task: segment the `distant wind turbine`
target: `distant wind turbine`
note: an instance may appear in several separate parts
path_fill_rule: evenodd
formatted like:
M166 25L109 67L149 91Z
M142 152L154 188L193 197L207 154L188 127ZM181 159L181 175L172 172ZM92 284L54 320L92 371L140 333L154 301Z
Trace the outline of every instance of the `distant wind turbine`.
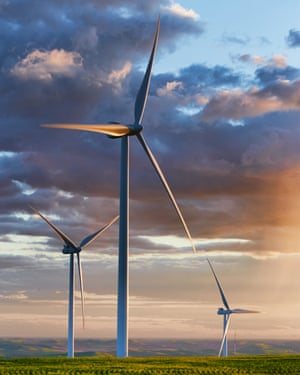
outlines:
M221 285L218 279L211 263L208 258L207 260L208 262L216 282L224 307L219 308L217 314L219 315L223 315L224 319L223 330L223 335L219 352L218 356L227 357L228 353L227 336L231 319L231 314L239 314L254 313L258 313L258 311L249 310L241 309L232 309L230 308Z
M120 211L119 234L119 253L118 276L118 305L117 328L117 357L128 357L128 254L129 210L128 204L129 198L129 136L136 136L142 147L150 160L180 219L186 233L190 241L194 252L196 251L190 232L168 183L157 161L142 135L143 126L141 125L148 95L150 83L152 67L157 45L160 26L160 16L157 22L155 35L151 54L143 80L136 97L134 113L134 123L129 125L125 125L118 122L114 122L107 124L44 124L45 127L82 130L91 132L102 133L112 138L121 138L121 155L120 178Z
M81 296L82 317L83 321L83 328L85 323L84 308L84 303L83 280L81 263L80 258L80 253L82 249L86 247L94 241L108 228L114 223L118 220L119 216L116 216L113 220L103 227L94 233L84 238L78 246L65 234L36 209L32 207L30 208L38 215L53 229L60 239L64 242L64 246L62 252L70 255L69 276L69 294L68 317L68 357L74 358L74 323L73 325L74 317L74 283L75 279L74 268L74 253L77 257L78 272Z

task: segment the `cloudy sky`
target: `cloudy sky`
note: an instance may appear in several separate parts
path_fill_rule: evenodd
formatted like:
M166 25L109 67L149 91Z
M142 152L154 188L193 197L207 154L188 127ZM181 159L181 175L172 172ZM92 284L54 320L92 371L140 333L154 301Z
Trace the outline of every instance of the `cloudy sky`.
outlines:
M42 220L32 214L29 205L35 206L76 242L104 225L118 214L120 141L99 134L42 128L40 124L52 122L100 123L110 121L132 122L135 97L142 79L152 44L157 18L161 14L161 30L144 122L144 135L157 158L178 201L196 244L198 254L193 254L177 216L151 165L137 141L131 138L130 217L130 337L220 338L222 322L215 312L222 303L206 259L210 258L223 285L230 306L260 310L262 314L233 317L231 335L246 338L300 338L299 252L300 199L300 27L299 20L300 4L298 0L241 2L230 0L221 5L220 1L156 0L150 2L81 0L68 1L2 0L0 4L0 91L0 169L0 283L0 331L2 336L66 336L66 301L68 257L61 253L61 242ZM82 252L86 293L86 330L81 329L79 308L76 320L76 337L116 337L116 304L118 225L114 225L89 248Z

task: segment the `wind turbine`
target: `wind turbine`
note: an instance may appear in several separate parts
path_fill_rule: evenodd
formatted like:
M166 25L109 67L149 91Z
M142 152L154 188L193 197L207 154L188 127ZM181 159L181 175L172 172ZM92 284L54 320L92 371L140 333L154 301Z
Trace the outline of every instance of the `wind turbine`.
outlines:
M75 279L74 268L74 253L77 257L78 272L81 296L81 303L83 323L83 328L85 323L84 308L83 280L82 273L82 268L80 258L80 253L82 249L86 247L90 244L115 222L118 220L119 216L116 216L113 220L103 227L94 233L84 238L78 246L65 234L36 209L32 207L30 208L38 215L53 229L60 239L64 242L64 246L62 252L70 255L69 272L69 293L68 316L68 357L74 358L74 323L73 325L74 317L74 283Z
M231 319L231 314L239 314L254 313L258 313L258 311L249 310L241 309L231 309L225 296L224 292L220 283L212 266L211 262L207 259L208 262L216 282L224 307L219 308L217 312L218 315L223 315L223 335L219 352L218 356L227 357L228 353L227 336Z
M157 25L151 53L145 74L137 95L135 102L134 115L134 123L129 125L125 125L118 122L114 122L106 124L47 124L41 125L47 127L80 130L105 134L111 138L121 138L121 153L120 176L120 210L119 233L119 250L118 273L118 302L117 325L117 357L128 357L128 257L129 210L128 204L129 198L129 136L136 136L141 145L153 166L174 207L195 252L195 247L190 232L168 183L157 161L142 135L143 126L141 125L148 95L150 83L152 67L157 46L160 26L160 17L158 17Z

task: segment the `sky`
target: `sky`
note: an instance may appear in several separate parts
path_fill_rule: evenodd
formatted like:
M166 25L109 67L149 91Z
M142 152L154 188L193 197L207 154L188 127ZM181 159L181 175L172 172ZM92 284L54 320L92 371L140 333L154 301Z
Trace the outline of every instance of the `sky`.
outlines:
M67 305L68 257L61 252L62 244L48 226L30 210L29 204L36 207L77 243L107 223L118 214L120 151L120 141L98 134L40 127L46 123L101 123L109 121L133 122L135 97L141 83L152 45L158 14L161 18L161 27L148 101L143 120L144 134L172 189L196 244L197 254L193 253L177 215L144 152L134 139L130 139L130 302L129 338L222 338L222 318L215 313L222 303L206 258L210 259L225 291L230 307L253 309L261 313L233 317L229 337L256 339L300 339L299 250L300 203L299 198L300 166L300 32L298 0L246 1L228 0L225 4L215 0L205 1L155 0L150 2L78 0L70 1L2 0L0 4L0 125L1 129L0 146L0 332L3 337L65 337L67 333ZM76 310L76 337L111 338L116 337L116 314L118 227L116 223L81 254L86 295L86 329L82 330L79 304Z

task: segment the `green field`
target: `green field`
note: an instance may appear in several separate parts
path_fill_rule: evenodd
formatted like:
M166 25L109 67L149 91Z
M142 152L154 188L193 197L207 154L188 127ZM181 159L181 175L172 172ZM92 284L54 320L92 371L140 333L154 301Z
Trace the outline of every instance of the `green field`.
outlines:
M160 375L167 374L219 374L223 375L270 374L287 375L300 374L300 355L295 355L245 356L222 359L214 357L149 357L137 358L117 359L108 355L95 357L70 359L61 357L49 358L29 358L7 359L0 359L0 375L61 375L65 374L72 375L129 374L138 374L142 375L151 374L156 374Z

